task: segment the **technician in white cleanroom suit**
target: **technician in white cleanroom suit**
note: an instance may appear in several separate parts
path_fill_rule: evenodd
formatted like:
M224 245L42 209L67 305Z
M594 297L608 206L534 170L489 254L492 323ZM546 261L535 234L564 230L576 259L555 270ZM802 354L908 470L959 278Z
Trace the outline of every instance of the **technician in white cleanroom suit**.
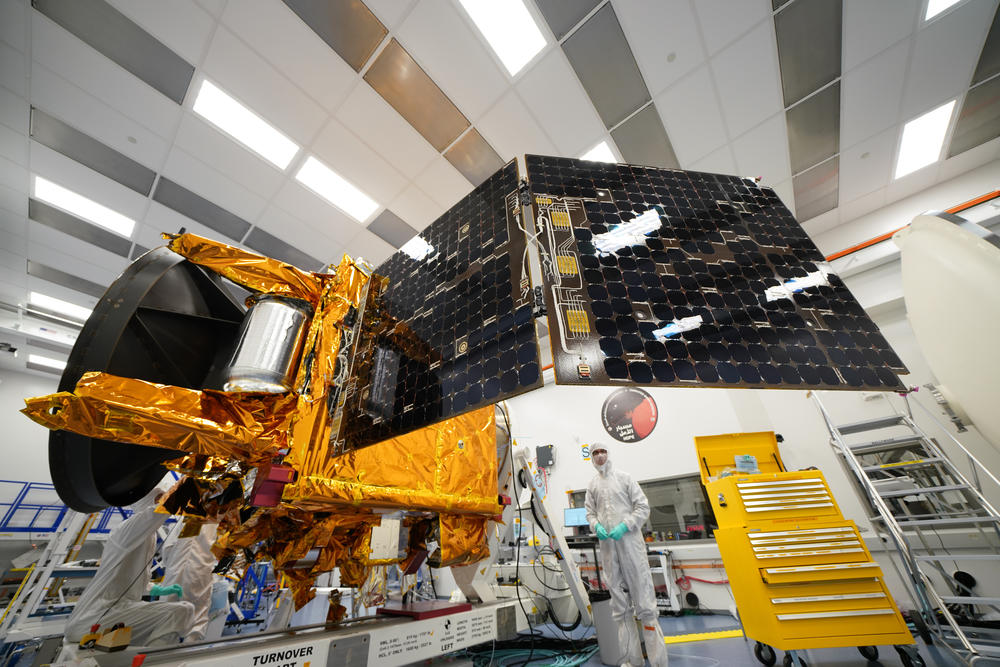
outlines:
M653 667L665 667L668 663L668 657L659 623L654 588L641 529L648 518L650 511L647 498L636 481L627 473L614 468L604 445L592 445L591 450L592 462L598 473L589 484L586 493L585 505L588 522L600 541L601 564L604 579L610 592L612 616L618 628L619 644L624 654L620 660L620 664L635 667L643 664L641 648L632 610L642 623L647 655Z
M143 602L141 598L150 580L149 571L156 547L155 532L170 515L155 513L156 502L165 489L158 487L132 506L135 513L113 530L104 547L99 568L94 578L87 586L67 621L65 632L65 641L78 643L96 622L106 631L119 622L131 627L131 646L163 646L177 643L191 626L195 607L189 602Z
M216 538L218 524L208 523L201 526L198 534L188 537L179 537L182 524L178 523L175 529L165 542L163 550L164 575L162 584L166 589L175 584L181 588L181 595L172 594L163 598L169 601L182 600L189 602L194 606L194 613L188 632L183 638L186 643L205 640L212 598L213 580L212 571L218 561L210 550Z

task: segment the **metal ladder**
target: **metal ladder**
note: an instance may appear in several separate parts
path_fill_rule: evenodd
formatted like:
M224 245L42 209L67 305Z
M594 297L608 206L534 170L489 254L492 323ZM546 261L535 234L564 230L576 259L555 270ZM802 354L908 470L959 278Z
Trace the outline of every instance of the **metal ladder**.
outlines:
M911 404L917 404L933 421L939 421L925 407L903 395L906 412L859 422L837 425L815 391L812 395L830 432L832 444L855 475L876 514L870 518L880 536L894 548L893 563L914 599L917 615L913 620L927 644L933 639L965 664L972 665L984 661L1000 663L1000 632L970 625L979 610L1000 612L1000 597L971 596L970 591L946 573L942 562L993 561L1000 572L1000 514L980 493L979 474L984 474L1000 487L1000 481L957 440L947 435L968 457L973 476L972 483L954 464L937 443L915 424ZM959 528L976 531L983 539L983 547L974 550L966 547L961 554L950 553L945 539L950 536L937 531ZM878 439L866 439L887 428L906 433ZM943 589L920 565L935 569L948 590ZM857 443L850 436L865 434L866 440Z

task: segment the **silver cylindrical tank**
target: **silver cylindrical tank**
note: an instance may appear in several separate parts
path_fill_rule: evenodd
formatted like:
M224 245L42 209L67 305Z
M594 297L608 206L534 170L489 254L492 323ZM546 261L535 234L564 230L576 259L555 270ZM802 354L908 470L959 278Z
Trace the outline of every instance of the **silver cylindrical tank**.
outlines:
M228 368L224 390L231 391L280 393L291 390L312 311L311 305L303 301L274 295L259 295L252 298L251 305L242 323L238 343Z

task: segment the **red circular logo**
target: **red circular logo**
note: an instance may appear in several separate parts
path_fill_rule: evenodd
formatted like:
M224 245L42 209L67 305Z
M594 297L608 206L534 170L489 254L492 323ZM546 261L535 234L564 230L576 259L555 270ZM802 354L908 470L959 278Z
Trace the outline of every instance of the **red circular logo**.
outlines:
M637 442L648 436L657 424L657 406L652 396L642 389L635 387L626 387L615 390L605 401L602 408L602 422L609 435L621 442Z

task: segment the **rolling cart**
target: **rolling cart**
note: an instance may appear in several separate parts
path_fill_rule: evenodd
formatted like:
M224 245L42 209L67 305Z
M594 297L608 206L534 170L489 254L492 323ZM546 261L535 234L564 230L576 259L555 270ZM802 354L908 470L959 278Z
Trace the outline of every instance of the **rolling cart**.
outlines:
M910 632L886 586L880 567L872 558L854 523L844 518L820 470L786 471L773 432L695 437L703 481L720 527L714 532L747 637L756 642L754 654L763 665L776 665L778 651L784 651L783 666L807 665L799 650L855 646L866 660L876 660L879 645L893 645L905 666L923 666ZM738 460L757 472L735 472Z

